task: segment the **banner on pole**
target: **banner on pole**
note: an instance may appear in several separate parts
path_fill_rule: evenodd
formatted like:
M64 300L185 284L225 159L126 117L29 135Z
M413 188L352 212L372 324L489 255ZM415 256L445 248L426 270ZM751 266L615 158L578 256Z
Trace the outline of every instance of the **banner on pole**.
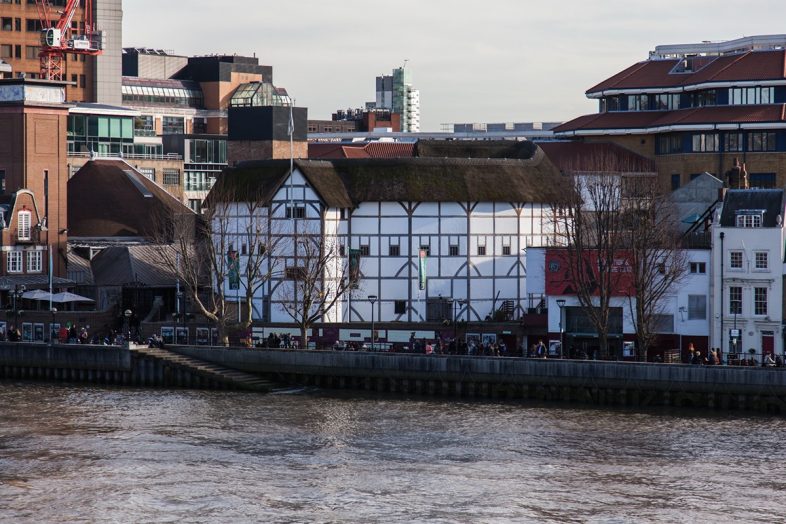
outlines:
M419 252L419 263L418 267L419 275L419 290L426 290L427 276L427 251L422 249Z

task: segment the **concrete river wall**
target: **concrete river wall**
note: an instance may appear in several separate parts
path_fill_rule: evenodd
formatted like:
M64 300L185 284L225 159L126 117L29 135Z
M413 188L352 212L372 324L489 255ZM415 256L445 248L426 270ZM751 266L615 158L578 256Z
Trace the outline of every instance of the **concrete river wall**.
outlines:
M698 407L786 413L786 368L761 368L618 362L454 356L434 356L361 352L225 349L178 347L177 352L230 367L265 375L275 380L327 388L358 389L369 391L471 398L490 398L576 402L601 405Z
M598 405L643 406L667 406L754 411L786 414L786 368L763 368L669 364L422 355L354 352L274 350L172 346L169 350L195 360L264 377L277 383L315 386L324 388L362 390L372 392L451 397L577 402ZM224 388L233 385L214 380L197 370L150 358L142 353L117 347L0 343L0 379L50 380L138 386Z

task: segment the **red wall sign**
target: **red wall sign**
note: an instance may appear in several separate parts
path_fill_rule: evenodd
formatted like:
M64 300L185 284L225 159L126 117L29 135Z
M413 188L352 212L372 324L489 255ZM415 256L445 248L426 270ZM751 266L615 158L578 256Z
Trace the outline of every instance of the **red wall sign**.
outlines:
M547 295L576 295L577 287L570 271L569 258L570 254L567 249L546 249L545 264L545 287ZM611 280L612 296L630 296L634 294L633 276L628 254L620 251L611 263L613 274ZM592 295L598 295L599 285L599 269L597 253L593 252L585 254L582 269L589 278L588 281L596 282Z

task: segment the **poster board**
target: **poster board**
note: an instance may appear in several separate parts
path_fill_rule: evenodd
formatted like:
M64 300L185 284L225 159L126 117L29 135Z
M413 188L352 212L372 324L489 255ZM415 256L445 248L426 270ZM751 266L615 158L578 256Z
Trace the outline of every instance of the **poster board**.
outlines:
M196 344L204 346L210 345L210 329L205 327L196 327Z
M176 329L176 338L175 343L179 345L187 345L189 337L189 331L188 327L184 326L177 326Z
M170 326L161 326L161 338L165 344L174 344L175 336L174 327Z

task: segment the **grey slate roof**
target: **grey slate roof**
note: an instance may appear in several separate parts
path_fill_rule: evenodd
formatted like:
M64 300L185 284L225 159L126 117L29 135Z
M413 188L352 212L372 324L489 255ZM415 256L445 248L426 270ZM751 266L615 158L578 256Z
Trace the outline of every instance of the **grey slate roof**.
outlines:
M722 227L736 227L736 217L739 211L748 210L764 210L764 217L762 227L771 228L778 227L777 219L780 215L782 223L784 212L784 189L741 189L741 190L728 190L724 199L720 223Z
M136 246L119 246L106 248L93 258L91 263L95 284L99 286L119 286L137 283L149 287L176 287L177 276L166 268L160 261L161 257L158 246L150 245L138 245Z

